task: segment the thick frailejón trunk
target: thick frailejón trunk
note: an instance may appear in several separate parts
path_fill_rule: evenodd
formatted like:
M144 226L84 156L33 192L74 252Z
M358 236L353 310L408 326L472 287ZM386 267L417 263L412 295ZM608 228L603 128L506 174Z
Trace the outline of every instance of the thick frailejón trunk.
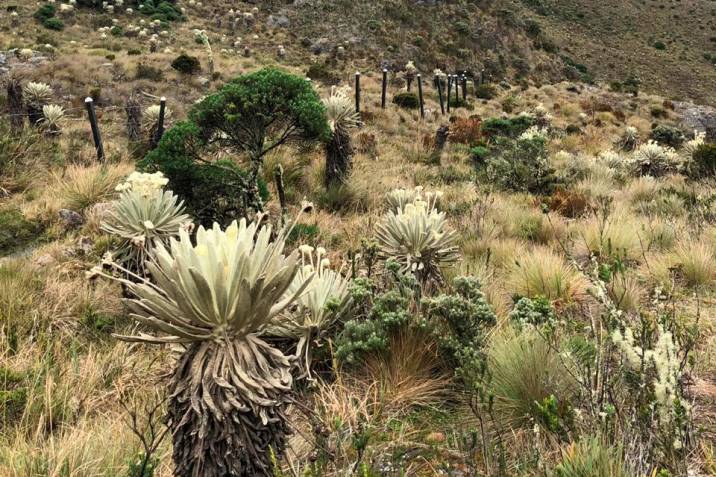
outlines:
M42 110L43 105L33 104L29 104L26 106L28 118L31 126L36 127L40 127L40 122L43 118L43 108Z
M173 439L173 455L176 477L228 477L273 476L272 454L280 458L285 448L286 438L289 431L284 414L286 399L292 383L291 364L288 358L253 334L243 338L193 343L179 360L170 385L168 412Z
M11 77L7 83L7 103L10 116L9 117L11 127L15 132L22 130L24 125L23 104L23 95L21 83L16 77Z
M326 144L326 149L325 184L327 188L344 183L346 181L351 168L351 158L353 154L353 149L350 134L346 131L338 129L334 133L331 141Z

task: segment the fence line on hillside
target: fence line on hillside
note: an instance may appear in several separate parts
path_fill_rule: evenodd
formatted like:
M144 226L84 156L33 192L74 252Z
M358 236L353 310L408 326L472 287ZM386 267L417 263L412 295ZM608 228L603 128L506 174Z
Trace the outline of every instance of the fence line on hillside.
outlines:
M441 115L449 114L451 110L460 106L459 99L462 95L463 104L467 99L470 76L463 74L433 75L432 87L437 94ZM79 107L63 109L64 114L83 111L86 115L75 117L63 117L63 121L88 121L90 126L98 162L104 162L105 155L100 125L96 112L104 112L122 110L130 114L128 106L109 106L101 107L97 106L91 97L86 97L84 107ZM152 99L159 99L159 114L155 129L150 140L150 149L156 148L165 132L166 107L167 101L166 97L159 97L146 93L142 94ZM425 85L421 73L416 73L414 77L406 77L407 83L406 92L410 93L412 78L417 79L418 91L418 107L421 120L425 118ZM355 112L361 113L362 102L365 98L361 86L361 80L362 74L358 70L355 74ZM381 109L387 109L388 85L388 70L383 68L381 86ZM477 99L478 86L484 83L484 75L478 77L472 74L473 93ZM0 113L0 118L24 117L29 114L25 113ZM394 96L401 93L402 87Z

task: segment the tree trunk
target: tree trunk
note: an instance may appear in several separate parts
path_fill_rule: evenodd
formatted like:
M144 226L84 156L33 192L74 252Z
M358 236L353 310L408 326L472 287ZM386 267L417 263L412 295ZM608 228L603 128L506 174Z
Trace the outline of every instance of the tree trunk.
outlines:
M347 131L336 130L331 140L326 146L325 152L326 154L325 185L327 188L345 183L350 172L351 166L351 158L353 154L353 149L350 135Z
M43 117L42 105L33 104L29 104L26 106L28 118L31 126L36 127L40 127L40 122Z

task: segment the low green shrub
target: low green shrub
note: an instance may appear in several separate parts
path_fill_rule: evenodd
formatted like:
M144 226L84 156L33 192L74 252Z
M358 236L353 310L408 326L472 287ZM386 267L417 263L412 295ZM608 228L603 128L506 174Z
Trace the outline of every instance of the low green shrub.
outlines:
M510 138L516 138L519 136L529 128L534 125L534 120L531 116L523 115L507 119L499 118L489 118L482 122L482 131L485 136L492 138L502 136Z
M171 62L171 67L180 73L187 75L192 75L197 73L201 71L201 66L200 62L198 58L187 54L186 53L182 53Z
M662 145L668 146L676 149L680 147L685 140L685 136L681 130L675 127L661 124L662 125L657 125L651 130L650 138Z
M509 191L520 192L526 192L539 195L551 195L560 181L550 164L545 140L542 136L529 139L519 139L497 138L493 151L487 161L487 166L480 173L484 175L489 182Z
M413 275L400 273L400 264L390 260L385 266L392 280L387 291L380 291L375 282L367 278L358 278L351 284L350 291L353 305L350 312L353 318L345 322L344 328L336 339L335 357L339 362L347 364L357 364L368 353L379 353L387 350L391 335L409 324L412 314L410 305L417 292L418 285Z
M56 7L52 4L48 3L41 6L37 9L33 15L34 18L42 23L46 20L50 18L55 17L56 13Z
M711 177L716 176L716 143L711 143L709 144L701 144L694 152L692 156L694 167L695 177Z
M495 325L497 320L496 315L486 301L479 281L473 277L456 277L453 282L453 293L440 295L424 301L426 319L423 324L435 338L450 368L455 370L455 374L470 388L476 387L481 380L485 370L485 359L484 346L488 329Z
M417 109L420 105L418 96L412 92L403 92L396 94L393 98L393 103L404 109Z
M470 149L470 158L474 164L474 165L478 167L484 165L487 158L490 152L489 149L483 146L475 146Z
M181 197L185 202L188 212L195 216L201 224L210 225L215 221L224 224L246 216L249 209L246 186L248 174L232 161L226 159L213 162L202 162L197 160L195 148L204 145L199 128L192 122L186 121L178 124L165 133L157 148L152 151L138 163L138 168L147 172L161 171L169 180L168 188ZM266 183L259 177L258 188L261 199L265 202L269 195Z

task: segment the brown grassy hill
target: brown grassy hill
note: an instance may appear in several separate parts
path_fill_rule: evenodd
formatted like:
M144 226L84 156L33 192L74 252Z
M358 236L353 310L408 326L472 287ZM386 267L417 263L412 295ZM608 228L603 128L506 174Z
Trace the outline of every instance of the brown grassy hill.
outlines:
M637 75L641 80L643 89L680 99L689 98L699 102L712 104L716 102L716 2L709 0L672 1L668 0L568 0L524 0L522 5L532 12L545 31L561 48L563 54L586 66L596 79L610 82L623 81L631 75Z

